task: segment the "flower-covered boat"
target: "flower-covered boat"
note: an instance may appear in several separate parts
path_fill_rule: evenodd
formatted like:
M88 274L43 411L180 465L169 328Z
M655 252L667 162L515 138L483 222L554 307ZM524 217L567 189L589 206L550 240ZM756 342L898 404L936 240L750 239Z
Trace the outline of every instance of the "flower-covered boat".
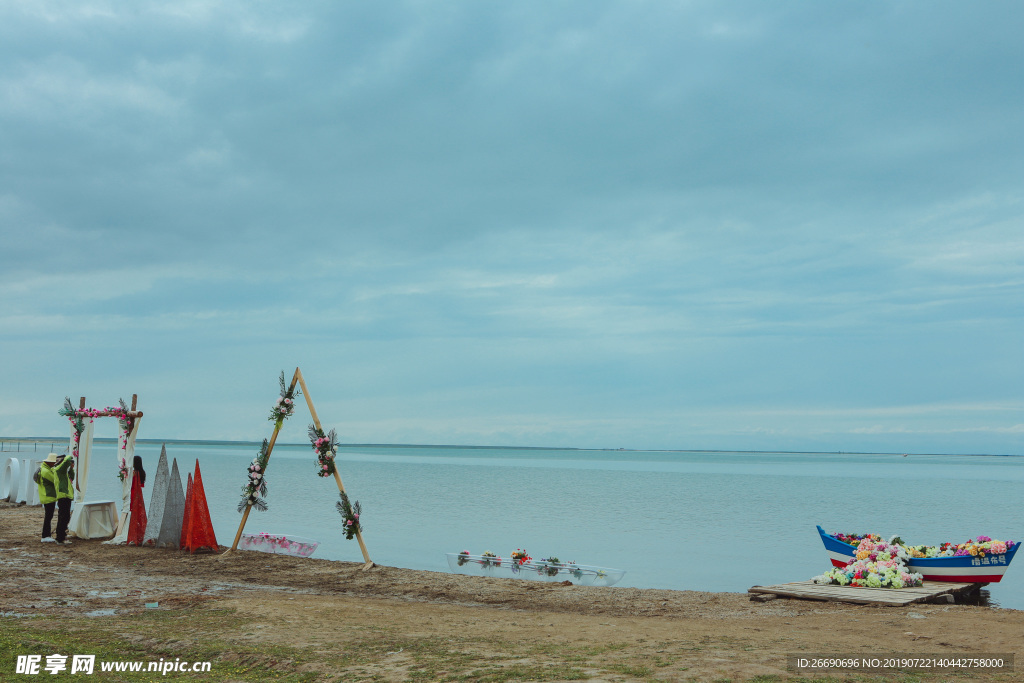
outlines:
M903 544L910 556L907 560L908 570L922 575L925 581L964 583L995 583L1001 580L1020 544L1011 541L1003 542L982 541L973 541L957 546L946 544L938 547L910 546ZM855 558L858 538L828 533L819 525L817 529L834 567L844 567ZM847 542L844 538L849 538L853 543Z
M556 557L535 560L527 555L524 551L518 550L511 554L511 559L504 559L488 551L481 555L471 555L467 550L460 553L446 553L448 564L453 572L461 574L491 576L555 582L569 581L578 585L611 586L620 580L625 574L625 570L587 565L579 565L573 562L562 562Z
M265 533L258 534L242 534L238 548L244 550L251 550L270 553L290 555L296 557L310 557L318 546L320 542L304 537L280 535Z

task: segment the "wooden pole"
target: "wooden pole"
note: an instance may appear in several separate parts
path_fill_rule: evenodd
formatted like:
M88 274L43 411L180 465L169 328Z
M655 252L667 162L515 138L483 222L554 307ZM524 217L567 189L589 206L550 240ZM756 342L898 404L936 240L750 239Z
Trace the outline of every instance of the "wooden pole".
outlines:
M251 503L248 503L245 510L231 548L223 553L222 557L236 550L252 507ZM267 466L269 466L269 459L279 433L280 429L283 425L283 421L275 425L275 429L269 442L267 452ZM287 393L293 393L296 385L296 378L294 375L291 384ZM265 477L266 468L264 468L264 475Z
M319 420L314 406L300 369L297 367L294 376L298 381L310 412L316 429L323 431L322 426ZM363 570L374 567L375 565L370 558L360 531L356 531L356 537L365 562ZM334 477L340 493L346 493L337 466L334 467Z

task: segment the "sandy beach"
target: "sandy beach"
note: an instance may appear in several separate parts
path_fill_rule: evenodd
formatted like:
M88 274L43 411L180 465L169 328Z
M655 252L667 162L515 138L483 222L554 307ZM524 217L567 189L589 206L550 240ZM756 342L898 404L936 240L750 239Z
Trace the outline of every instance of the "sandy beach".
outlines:
M213 670L203 680L258 680L265 669L281 680L692 680L696 681L851 680L907 680L894 672L814 674L787 668L787 655L882 656L898 654L976 656L1024 652L1024 611L965 605L916 605L908 607L874 607L784 599L755 602L746 594L591 587L456 575L379 566L365 571L357 564L240 551L229 555L104 545L98 540L75 540L69 547L38 542L42 509L0 503L0 625L0 680L11 676L17 654L50 654L51 650L96 651L109 658L210 660ZM1023 680L1018 673L920 674L930 680ZM145 680L145 674L121 674L121 680Z

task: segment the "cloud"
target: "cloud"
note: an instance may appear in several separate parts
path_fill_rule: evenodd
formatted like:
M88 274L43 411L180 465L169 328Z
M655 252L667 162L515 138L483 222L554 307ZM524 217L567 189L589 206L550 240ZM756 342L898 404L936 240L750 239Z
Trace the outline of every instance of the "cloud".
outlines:
M360 411L359 440L499 440L564 445L729 445L885 446L886 434L942 444L953 431L999 450L1021 450L1016 410L923 410L916 406L1020 405L1022 194L1021 92L1013 66L1021 53L1011 7L924 9L914 5L793 6L590 2L431 6L413 1L383 6L317 2L285 7L236 2L93 4L7 3L0 12L0 171L0 231L0 350L19 362L5 370L9 383L43 376L36 391L62 396L70 379L106 390L133 383L199 437L243 433L244 425L219 425L191 403L197 386L215 379L208 401L260 413L258 376L298 363L337 391L335 407ZM24 424L47 424L25 412Z

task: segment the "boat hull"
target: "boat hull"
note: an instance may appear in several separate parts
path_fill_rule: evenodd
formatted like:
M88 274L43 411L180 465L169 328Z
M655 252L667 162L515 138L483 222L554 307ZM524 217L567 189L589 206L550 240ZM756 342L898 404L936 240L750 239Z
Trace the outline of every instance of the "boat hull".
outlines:
M1001 580L1019 546L1018 544L1004 554L988 555L983 558L971 556L963 556L928 558L910 558L907 564L910 571L922 574L924 581L934 581L960 583L997 583ZM833 537L818 526L817 528L833 566L844 567L855 557L856 548Z

